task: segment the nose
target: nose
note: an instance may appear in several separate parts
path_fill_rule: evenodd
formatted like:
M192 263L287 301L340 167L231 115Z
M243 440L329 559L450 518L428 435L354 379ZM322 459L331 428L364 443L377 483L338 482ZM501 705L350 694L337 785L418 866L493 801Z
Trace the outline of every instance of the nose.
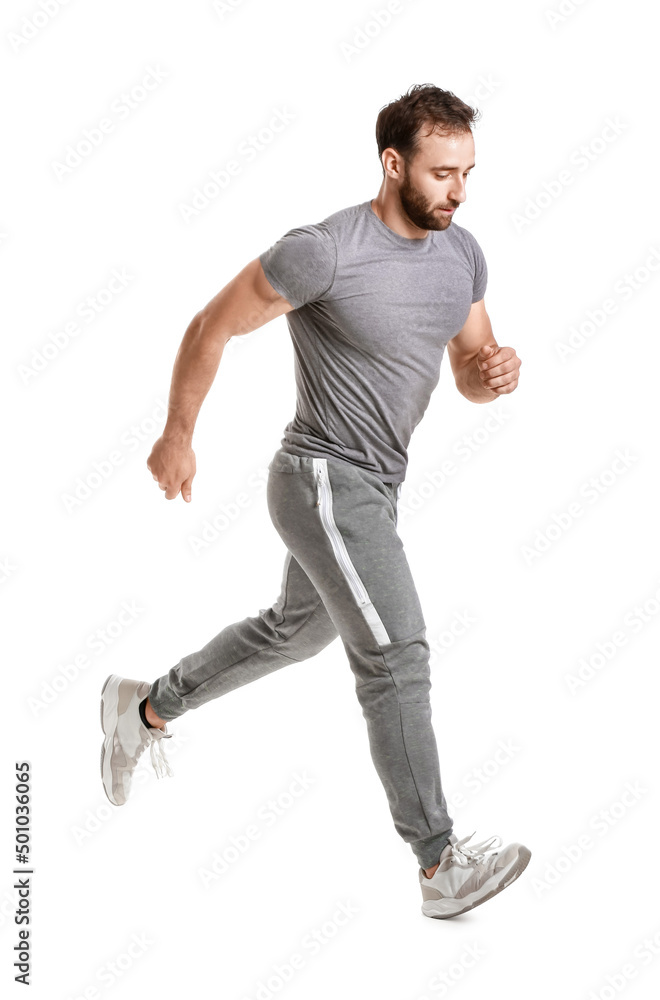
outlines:
M465 181L461 178L454 178L451 186L448 192L448 198L455 202L462 203L466 200L466 188Z

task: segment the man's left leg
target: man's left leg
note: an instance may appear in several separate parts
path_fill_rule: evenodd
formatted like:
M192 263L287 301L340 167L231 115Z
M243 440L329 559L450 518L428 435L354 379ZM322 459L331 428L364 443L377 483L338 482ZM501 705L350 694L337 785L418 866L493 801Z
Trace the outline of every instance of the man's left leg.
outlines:
M366 720L372 758L386 792L396 831L411 847L418 860L423 915L443 919L464 913L496 895L518 878L529 862L531 851L517 842L498 850L499 836L468 846L471 836L456 838L441 786L436 740L431 721L429 651L421 607L400 538L396 530L398 489L362 468L336 459L280 455L272 469L267 492L269 509L276 528L318 592L343 643L356 681L356 691ZM362 830L354 837L368 865L370 836Z
M435 865L453 830L441 784L437 745L431 719L429 650L422 611L402 543L397 531L397 484L384 483L372 473L340 460L283 455L269 482L268 498L270 514L281 536L318 591L342 641L355 678L357 695L367 726L372 759L385 790L396 831L409 844L423 869Z

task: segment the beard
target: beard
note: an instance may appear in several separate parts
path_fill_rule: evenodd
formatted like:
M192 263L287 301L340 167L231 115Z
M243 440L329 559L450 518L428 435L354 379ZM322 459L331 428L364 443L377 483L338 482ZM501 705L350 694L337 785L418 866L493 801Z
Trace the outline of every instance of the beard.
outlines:
M421 192L412 185L406 165L403 180L399 189L399 197L403 209L412 223L421 229L441 231L447 229L451 224L454 215L445 215L438 211L439 207L450 208L459 207L451 203L434 208Z

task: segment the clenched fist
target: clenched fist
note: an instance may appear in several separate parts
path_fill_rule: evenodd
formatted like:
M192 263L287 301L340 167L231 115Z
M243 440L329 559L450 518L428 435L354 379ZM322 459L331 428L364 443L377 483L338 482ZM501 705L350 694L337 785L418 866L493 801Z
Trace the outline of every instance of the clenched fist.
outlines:
M496 393L503 394L512 392L517 386L520 367L522 363L513 347L503 347L495 348L491 345L486 345L479 350L477 357L477 367L482 385Z
M196 472L196 463L195 454L190 443L170 438L163 435L156 442L146 463L149 470L168 500L175 499L180 491L185 502L190 502L192 482Z

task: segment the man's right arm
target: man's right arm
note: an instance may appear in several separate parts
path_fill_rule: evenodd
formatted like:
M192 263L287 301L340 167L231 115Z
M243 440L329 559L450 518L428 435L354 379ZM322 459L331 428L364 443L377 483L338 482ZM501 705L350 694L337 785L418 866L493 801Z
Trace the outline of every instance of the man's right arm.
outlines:
M259 258L255 258L240 272L202 309L194 316L185 333L175 359L169 397L167 422L161 437L157 440L147 461L147 466L165 494L166 499L174 499L180 491L185 501L191 501L191 486L196 470L195 456L191 445L194 428L202 403L214 380L226 343L231 337L248 333L294 308L289 302L275 291L266 278Z

